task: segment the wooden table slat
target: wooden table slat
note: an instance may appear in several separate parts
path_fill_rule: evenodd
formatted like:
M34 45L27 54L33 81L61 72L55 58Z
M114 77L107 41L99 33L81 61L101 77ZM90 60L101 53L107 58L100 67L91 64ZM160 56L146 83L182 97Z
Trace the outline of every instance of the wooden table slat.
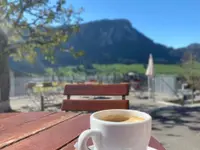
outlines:
M53 112L45 112L47 113L41 112L31 112L29 113L21 113L20 115L16 115L0 120L0 135L4 129L5 130L15 127L16 126L17 126L30 122L38 120L40 118L46 117L47 116L53 114Z
M21 113L0 113L0 120L10 117L20 114Z
M78 139L74 140L61 149L59 150L75 150L74 146L77 141L77 140Z
M7 114L8 118L5 113L3 119L0 119L0 126L2 122L9 127L3 130L0 129L0 149L5 150L63 150L74 150L74 145L77 140L78 136L85 130L89 128L89 118L90 114L84 114L69 112L61 112L49 114L48 112L39 112L35 113L21 113L18 115L13 115ZM152 136L149 145L158 150L165 150L161 144ZM91 138L87 144L92 145ZM13 121L17 118L20 121ZM30 114L30 119L29 117Z
M78 136L77 139L74 140L61 149L62 150L75 150L74 146L78 139ZM91 144L92 146L92 142L91 138L90 138L87 143L89 147Z
M47 130L45 130L16 143L6 147L3 150L49 150L54 150L59 149L72 141L72 140L77 138L82 131L86 130L89 126L89 118L88 114L83 114L66 121L63 122L57 125L52 127Z
M59 112L61 113L57 113L47 116L49 117L40 118L39 120L32 122L27 123L20 126L13 127L12 129L7 130L4 132L0 134L0 148L4 147L7 145L15 142L25 138L31 135L35 134L39 132L55 125L66 120L76 116L80 114L76 113L71 113ZM50 136L49 138L51 138Z
M151 137L149 145L150 146L158 150L165 150L165 148L153 137Z

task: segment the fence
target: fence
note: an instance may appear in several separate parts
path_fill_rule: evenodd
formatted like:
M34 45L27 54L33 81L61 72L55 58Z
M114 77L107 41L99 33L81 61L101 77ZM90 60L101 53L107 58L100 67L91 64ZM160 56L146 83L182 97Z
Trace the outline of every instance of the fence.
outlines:
M113 83L120 82L120 81L122 77L120 76L101 76L97 75L91 76L77 76L61 77L53 76L55 77L50 76L36 77L16 77L12 74L11 73L10 80L11 78L11 83L10 96L12 97L19 96L23 96L27 94L27 91L25 87L26 84L32 82L36 83L39 82L50 82L54 81L67 82L71 83L72 82L89 81L87 80L93 79L99 81L101 81L105 83Z
M112 76L114 75L106 76L101 75L87 76L79 76L59 77L46 76L42 77L16 77L13 75L11 75L11 86L10 95L11 97L18 96L23 96L27 94L27 92L25 86L28 82L35 82L33 83L40 82L50 82L54 80L54 81L69 82L75 82L86 81L92 79L106 83L116 83L121 82L123 77L121 76ZM171 75L156 75L154 85L154 89L155 93L162 93L168 95L176 95L176 94L180 88L181 90L181 84L176 81L177 76Z

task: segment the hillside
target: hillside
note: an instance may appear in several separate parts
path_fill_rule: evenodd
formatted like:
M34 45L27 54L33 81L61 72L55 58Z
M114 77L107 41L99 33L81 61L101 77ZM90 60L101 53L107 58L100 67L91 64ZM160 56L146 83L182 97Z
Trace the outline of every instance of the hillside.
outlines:
M70 39L68 43L64 43L64 47L73 46L77 50L85 50L85 55L78 59L74 59L69 53L56 51L56 58L57 62L56 66L61 66L86 64L111 64L115 63L128 64L136 63L142 64L146 64L148 59L149 53L152 53L154 58L155 63L162 64L172 64L179 63L183 52L191 49L191 45L186 48L181 48L177 50L165 46L161 44L156 43L142 33L133 28L131 23L127 20L123 19L109 20L105 19L105 20L94 21L89 23L81 24L80 28L80 32L75 35ZM16 63L11 60L12 67L16 70L23 70L23 72L29 72L31 69L32 73L39 70L40 72L42 68L48 67L50 64L43 59L41 55L37 59L36 65L32 65L30 70L29 64L26 64L26 62L20 62ZM192 47L196 52L199 47L194 44ZM60 27L65 29L65 26ZM28 70L24 68L29 68ZM21 65L27 66L25 67Z
M58 62L64 65L70 63L103 63L109 64L112 63L122 63L126 64L135 63L146 63L150 52L153 54L155 62L158 63L175 63L179 62L179 56L174 56L170 53L173 49L160 44L155 43L150 39L132 27L131 23L128 20L120 19L117 20L103 20L86 23L87 24L82 24L80 28L80 32L71 38L68 44L73 45L75 49L80 50L78 49L83 49L85 52L85 56L78 60L81 61L74 61L69 58L66 53L58 53L57 57Z
M200 61L200 44L196 43L194 43L187 46L188 47L180 48L175 51L176 55L180 55L186 52L190 52L191 53L195 56L198 61Z

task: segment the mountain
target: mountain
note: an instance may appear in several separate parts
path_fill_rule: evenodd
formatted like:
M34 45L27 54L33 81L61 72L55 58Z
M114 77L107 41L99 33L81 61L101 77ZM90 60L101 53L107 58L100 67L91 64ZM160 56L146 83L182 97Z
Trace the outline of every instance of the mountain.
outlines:
M85 55L77 61L72 61L66 53L59 53L58 51L57 57L58 63L65 65L71 62L72 63L97 63L101 64L118 63L123 63L127 64L134 63L147 63L148 58L150 53L152 53L154 57L155 63L175 63L179 62L179 56L174 56L171 52L175 49L169 48L161 44L158 44L153 41L140 32L133 28L131 23L127 20L123 19L109 20L106 19L104 20L95 21L83 24L80 27L80 32L73 36L69 41L68 45L73 45L75 49L79 50L80 49L85 51Z
M191 44L186 47L180 48L175 51L176 55L180 55L187 52L191 53L196 57L197 61L200 61L200 44L198 43L195 43Z
M174 48L168 47L164 45L156 43L142 33L135 29L129 21L125 19L119 19L111 20L106 19L102 20L94 21L86 23L80 25L80 32L72 36L67 43L63 43L66 50L69 46L73 46L75 50L84 50L85 55L77 59L73 58L68 52L64 52L56 51L56 56L57 66L78 65L83 64L87 65L96 63L100 64L104 64L121 63L126 64L139 63L146 64L148 60L149 54L152 53L154 58L155 63L168 64L172 64L179 63L182 56L183 52L190 50L197 51L199 50L200 44L194 44L189 46L185 48L181 48L176 50ZM40 54L36 62L37 66L31 66L37 68L35 69L24 70L24 72L31 70L34 71L43 68L50 66L49 62L45 61ZM16 70L24 69L19 63L15 63L11 60L12 67ZM66 26L62 26L58 28L66 28ZM198 53L200 57L200 53L198 52ZM25 63L24 61L21 65ZM30 65L29 63L25 65Z

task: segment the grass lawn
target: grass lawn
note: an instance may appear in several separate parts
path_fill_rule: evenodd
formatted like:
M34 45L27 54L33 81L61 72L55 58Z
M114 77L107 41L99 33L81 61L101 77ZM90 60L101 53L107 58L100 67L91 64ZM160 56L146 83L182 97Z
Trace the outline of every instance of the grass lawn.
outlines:
M93 67L89 69L85 68L83 65L79 66L70 66L62 67L58 68L58 76L59 74L62 76L72 76L81 75L79 74L87 75L87 72L90 70L95 73L99 75L119 74L122 74L130 72L136 72L144 74L145 72L145 68L143 64L133 64L129 65L121 64L92 64ZM169 74L182 75L186 74L191 73L191 66L183 66L186 68L184 68L177 64L170 65L168 64L155 64L155 73L158 74ZM200 63L195 63L192 70L193 74L200 76ZM50 68L49 67L46 71L47 74L51 75L52 73L50 70L52 69Z
M141 73L145 73L145 69L143 65L141 64L123 65L125 64L113 64L111 65L93 65L95 69L102 72L113 71L117 71L121 73L125 73L129 72L134 71ZM181 65L171 65L159 64L155 64L155 70L156 74L183 74L184 70L184 69L179 66ZM200 73L200 70L199 71Z

